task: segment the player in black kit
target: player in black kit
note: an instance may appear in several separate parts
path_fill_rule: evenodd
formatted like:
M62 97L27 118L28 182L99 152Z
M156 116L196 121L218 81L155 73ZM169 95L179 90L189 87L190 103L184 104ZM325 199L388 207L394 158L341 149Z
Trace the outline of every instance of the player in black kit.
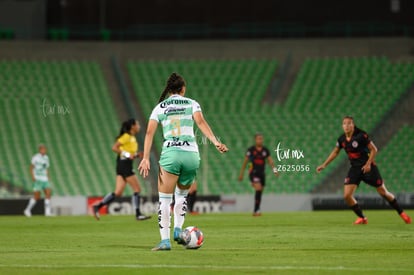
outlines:
M405 223L410 224L411 219L403 210L399 205L394 195L387 190L384 183L377 166L374 161L377 152L377 148L369 138L366 132L356 127L352 116L344 116L342 124L344 134L338 138L336 146L323 164L317 167L317 172L321 171L332 161L336 158L340 151L340 149L344 149L348 155L351 165L344 183L344 198L349 207L353 210L358 217L354 224L367 224L368 220L364 215L355 198L354 193L362 180L367 184L374 187L377 191L398 213Z
M258 132L255 136L255 145L248 148L241 170L239 177L239 181L243 181L243 175L246 168L247 163L250 162L249 169L249 174L250 180L252 185L255 190L255 196L254 211L253 216L261 216L260 207L262 194L265 184L265 165L267 160L269 164L272 168L275 175L278 175L278 172L270 155L270 151L265 147L263 145L263 135Z

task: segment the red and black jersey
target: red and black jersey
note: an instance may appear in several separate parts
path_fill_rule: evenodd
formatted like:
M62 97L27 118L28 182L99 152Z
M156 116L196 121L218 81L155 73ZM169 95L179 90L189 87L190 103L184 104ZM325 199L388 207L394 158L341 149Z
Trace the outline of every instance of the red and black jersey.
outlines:
M362 166L366 163L369 158L369 150L368 145L371 141L368 136L366 132L360 129L355 127L352 137L348 140L344 134L339 137L336 145L339 149L343 148L346 152L350 161L351 166Z
M266 160L270 155L270 151L265 147L259 149L255 147L257 146L253 146L249 148L248 149L246 153L246 157L248 157L251 163L251 168L250 166L249 172L258 173L263 173L264 175Z

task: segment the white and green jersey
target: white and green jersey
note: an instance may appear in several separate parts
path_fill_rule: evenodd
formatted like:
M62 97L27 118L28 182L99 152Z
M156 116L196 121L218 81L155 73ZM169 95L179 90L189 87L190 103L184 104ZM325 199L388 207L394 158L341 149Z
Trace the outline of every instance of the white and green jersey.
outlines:
M31 162L33 166L33 173L36 181L44 181L44 182L48 181L47 169L48 169L50 165L48 156L37 153L32 158Z
M198 148L195 136L194 135L194 123L193 114L196 112L201 112L201 106L194 100L178 95L172 95L167 99L158 104L153 110L151 114L150 119L154 120L162 124L164 140L163 148L163 152L170 150L181 150L194 152L198 152Z

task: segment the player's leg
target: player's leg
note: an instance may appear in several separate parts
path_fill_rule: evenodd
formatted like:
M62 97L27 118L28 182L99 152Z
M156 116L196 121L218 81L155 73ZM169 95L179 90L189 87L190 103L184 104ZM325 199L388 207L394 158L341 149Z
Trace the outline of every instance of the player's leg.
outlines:
M388 191L384 183L382 185L376 188L377 191L379 195L383 197L390 205L392 207L400 214L404 211L403 210L399 205L395 197L392 193Z
M181 237L182 226L183 226L185 220L185 216L187 212L187 198L189 190L190 185L186 186L181 184L177 184L174 194L175 199L174 210L173 209L174 217L174 241L175 241L179 244L183 244Z
M189 192L190 187L194 182L200 162L199 154L197 153L188 152L180 155L182 167L181 168L181 173L178 179L177 185L175 189L174 222L174 240L179 244L183 244L183 241L181 237L181 233L183 225L185 220L185 216L187 211L187 196Z
M175 198L173 193L172 201L170 205L170 209L172 213L173 212L175 204Z
M408 224L411 223L411 218L406 214L397 201L396 197L392 193L388 191L386 187L379 171L378 166L374 165L372 165L371 170L369 173L364 174L364 176L363 180L369 185L375 187L379 195L383 197L389 204L389 205L397 211L400 216L404 221L404 222Z
M39 191L36 187L36 183L35 182L33 197L31 198L30 199L24 211L25 216L30 217L32 216L31 211L35 205L36 203L40 198L40 189Z
M250 173L249 177L253 188L255 191L254 203L254 207L253 216L259 216L261 215L260 211L261 199L264 185L262 184L263 176L262 178L257 175L253 173Z
M354 194L360 183L363 177L362 170L358 167L351 167L348 172L348 174L344 182L344 199L346 203L354 212L358 217L354 224L366 224L368 223L368 219L364 216L363 212L354 196Z
M258 175L254 175L251 177L252 185L255 191L254 211L253 216L261 216L260 208L261 204L263 189L264 191L265 181L265 176L264 174L260 174Z
M364 215L357 201L354 196L355 191L359 185L355 184L345 184L344 187L344 199L347 204L354 212L358 217L354 224L367 224L367 219Z
M392 193L388 191L384 183L376 189L379 194L388 202L390 206L396 210L405 223L409 224L411 223L411 219L404 211L400 206L396 198Z
M188 210L190 214L194 215L198 215L199 213L195 211L194 210L194 205L196 200L197 192L197 183L195 180L194 182L191 186L188 193L187 200Z
M343 196L345 201L349 207L351 207L356 204L357 204L357 201L354 196L355 190L357 189L358 185L354 184L347 184L345 185L344 186L344 192Z
M160 165L160 170L158 180L159 202L158 215L159 227L160 231L161 241L157 246L152 249L153 251L164 250L171 250L170 237L170 226L171 212L170 205L172 201L173 192L176 185L179 176L168 172ZM160 159L160 164L162 163Z
M253 182L252 185L255 191L255 195L254 210L253 216L261 216L260 208L261 204L262 195L264 187L262 183L260 182Z
M145 220L150 218L150 216L148 216L142 215L141 211L140 210L140 194L141 188L138 180L136 176L134 175L127 177L126 180L129 185L130 185L134 192L133 197L133 201L135 208L135 212L136 220Z
M43 191L44 191L45 198L44 203L45 212L45 216L52 216L51 207L51 196L52 192L50 187L46 187Z
M99 203L93 206L93 212L96 219L99 220L100 218L99 211L103 206L107 205L113 201L114 201L116 197L120 197L122 195L126 185L126 181L125 180L121 175L117 175L116 178L116 184L115 191L107 194L104 197Z

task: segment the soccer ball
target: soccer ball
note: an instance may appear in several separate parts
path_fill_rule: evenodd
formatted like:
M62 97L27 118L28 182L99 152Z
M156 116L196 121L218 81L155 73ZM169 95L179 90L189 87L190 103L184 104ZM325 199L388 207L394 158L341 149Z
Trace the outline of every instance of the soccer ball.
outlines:
M204 241L204 237L202 231L198 228L194 226L191 226L184 229L181 234L181 238L184 240L184 247L188 249L197 249L201 247L203 245Z

